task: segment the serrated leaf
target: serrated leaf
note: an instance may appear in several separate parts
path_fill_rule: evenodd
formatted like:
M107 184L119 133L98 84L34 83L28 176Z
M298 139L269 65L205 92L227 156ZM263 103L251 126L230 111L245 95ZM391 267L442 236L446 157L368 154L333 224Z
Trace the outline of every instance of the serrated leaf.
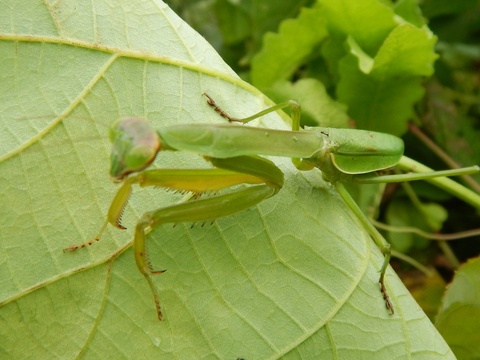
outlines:
M262 0L236 1L221 0L215 2L215 9L217 13L220 27L226 42L229 43L240 40L241 35L245 38L249 34L255 43L260 41L262 35L267 31L273 31L284 18L297 14L301 7L307 5L311 0L290 1ZM240 29L243 34L236 34Z
M417 28L394 15L393 9L378 1L368 0L357 1L346 0L334 2L321 1L328 28L334 39L323 52L330 59L329 63L340 63L338 67L333 65L334 72L340 79L337 86L338 99L349 107L349 114L361 128L401 135L406 131L406 122L413 113L413 105L424 94L421 82L423 76L430 76L433 72L433 63L437 56L433 50L436 39L427 28ZM348 53L341 53L337 43L345 43ZM376 21L370 18L376 16Z
M352 55L357 58L358 62L358 66L361 71L366 74L370 74L373 68L374 64L374 59L367 54L363 50L355 40L352 36L348 36L347 41L348 47Z
M480 287L480 258L475 258L470 260L466 263L456 272L455 277L451 284L448 287L443 300L441 311L444 311L456 303L466 303L474 305L480 305L480 293L479 295Z
M1 137L2 150L0 208L0 355L4 358L105 358L281 358L357 358L366 354L371 358L413 357L428 354L436 358L452 358L451 351L390 269L387 273L387 286L398 314L388 316L377 283L382 256L332 187L322 181L320 171L299 173L287 159L275 160L286 174L286 185L277 196L248 211L217 220L213 226L190 228L190 224L155 228L147 238L151 263L169 271L155 279L167 321L157 321L150 290L135 266L131 244L135 221L146 211L180 201L182 196L155 189L136 189L123 219L128 231L109 229L99 243L72 254L61 251L67 246L90 239L98 231L117 186L108 181L109 149L105 128L120 115L144 116L156 127L180 123L224 123L200 95L205 91L235 116L246 116L271 104L258 91L237 78L207 43L159 1L95 2L40 4L32 8L27 1L12 1L0 4L0 49L3 76L10 81L0 81ZM164 154L153 165L160 167L202 167L207 165L195 154ZM258 120L257 125L288 129L278 114ZM39 125L34 117L52 113L61 115ZM93 141L77 141L90 137Z
M352 55L347 55L340 63L341 80L338 85L337 92L339 101L348 105L350 116L356 121L359 128L391 133L398 136L404 133L407 127L406 122L413 113L413 104L420 99L424 92L420 78L411 77L378 79L364 73L358 67L357 59Z
M387 77L431 76L434 73L433 64L438 57L433 50L437 39L432 33L425 29L420 29L408 24L403 24L394 29L385 40L375 57L372 75L380 79Z
M292 75L294 71L298 68L310 53L326 38L327 34L322 13L318 8L303 8L297 19L289 19L284 21L280 27L279 33L268 33L264 36L262 49L254 58L252 62L252 67L251 78L254 85L262 89L270 87L277 81L286 79Z
M406 129L408 120L412 114L414 103L420 99L424 92L421 86L422 76L427 76L433 74L433 62L436 57L433 48L436 38L425 30L418 29L408 24L397 26L387 37L374 58L369 57L352 37L348 37L347 41L351 54L346 56L340 63L340 80L337 91L339 100L349 105L349 113L356 121L359 127L402 136Z
M392 8L377 0L340 0L336 1L324 0L318 0L327 23L327 26L330 32L337 36L344 38L349 35L354 39L365 52L371 56L374 56L388 34L398 25L394 19L394 13Z

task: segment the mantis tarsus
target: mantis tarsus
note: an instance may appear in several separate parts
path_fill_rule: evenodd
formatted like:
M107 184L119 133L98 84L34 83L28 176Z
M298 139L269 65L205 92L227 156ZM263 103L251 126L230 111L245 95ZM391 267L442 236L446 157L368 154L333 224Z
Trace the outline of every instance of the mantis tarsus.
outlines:
M241 119L230 117L209 95L204 94L211 107L230 122L246 123L268 113L290 106L292 121L292 132L227 124L223 125L202 124L169 126L155 130L145 120L138 118L123 118L114 123L109 132L112 147L110 175L113 181L122 183L110 206L106 220L97 236L87 243L68 247L64 251L74 251L98 240L109 223L118 228L125 229L121 224L121 217L135 183L142 187L153 186L195 193L221 190L240 184L252 185L228 193L181 203L145 213L137 222L133 243L135 260L139 270L145 277L153 293L158 317L162 321L162 315L158 293L151 276L165 271L154 270L148 260L145 242L146 231L167 223L206 221L243 211L276 194L282 188L284 179L282 171L272 162L258 155L290 157L299 170L320 169L325 180L333 184L339 193L364 226L384 255L385 259L380 271L379 285L388 310L393 314L394 310L384 284L384 276L391 256L390 246L365 216L344 187L343 182L368 183L382 181L383 177L371 173L397 165L402 156L404 146L402 140L392 135L361 130L324 128L317 127L300 130L300 104L292 100L271 107L249 117ZM205 157L214 167L206 169L161 169L145 170L153 161L158 153L165 150L195 152ZM478 166L464 170L453 170L441 176L478 172ZM409 180L438 176L434 173L407 175ZM389 181L402 181L401 176L384 178Z

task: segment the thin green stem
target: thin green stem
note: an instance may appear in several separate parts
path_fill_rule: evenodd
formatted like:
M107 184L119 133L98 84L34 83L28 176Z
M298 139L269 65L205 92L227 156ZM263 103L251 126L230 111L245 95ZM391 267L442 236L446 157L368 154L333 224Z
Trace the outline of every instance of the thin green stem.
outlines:
M413 203L423 215L423 209L422 204L420 200L415 192L409 183L403 183L402 186ZM458 267L459 262L456 256L452 250L449 244L443 241L439 241L440 248L446 257L447 257L453 266L457 265ZM437 230L430 225L430 230ZM427 225L429 224L427 221Z
M436 177L434 178L428 178L424 180L427 181L455 196L476 208L480 210L480 195L456 182L448 178L440 177ZM433 170L416 161L405 156L403 156L397 166L405 171L412 171L416 173L424 173L433 172ZM472 168L477 170L478 172L480 168L477 166Z
M380 176L372 174L357 175L354 180L355 183L361 183L365 184L370 183L391 183L422 180L427 180L441 177L460 176L466 174L472 174L480 172L480 166L472 166L459 169L443 170L439 171L435 171L431 169L429 172L423 172L403 174L387 175L380 175ZM425 169L430 169L428 168L424 166ZM405 156L401 157L405 159Z
M434 142L427 136L413 123L409 123L409 128L410 132L414 135L421 141L431 150L446 164L453 169L459 169L460 165L455 161L442 149ZM465 175L461 175L462 179L475 191L480 192L480 184L475 181L471 176Z
M412 187L409 183L402 183L401 185L406 193L410 200L417 209L421 212L423 212L422 203L421 201L415 192ZM434 230L436 229L432 229L430 230Z
M422 272L427 276L432 276L434 275L434 271L430 270L430 269L411 257L404 254L400 252L393 250L392 251L392 257L398 258L399 259L411 265L415 268Z
M449 262L453 267L455 270L459 267L461 263L453 252L450 246L444 241L439 241L439 246L442 251L447 258Z
M413 233L422 237L430 240L445 241L450 241L464 239L470 237L476 236L480 236L480 229L476 229L470 230L449 234L443 234L429 233L417 228L413 227L403 227L393 226L383 223L371 218L370 220L376 227L386 231L394 232L399 233Z

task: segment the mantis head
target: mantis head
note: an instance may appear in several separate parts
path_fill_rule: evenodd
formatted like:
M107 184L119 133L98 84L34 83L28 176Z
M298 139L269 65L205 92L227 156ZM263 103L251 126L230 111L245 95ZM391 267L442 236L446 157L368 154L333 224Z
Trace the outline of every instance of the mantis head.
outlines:
M110 176L114 182L120 182L129 174L142 171L152 163L160 149L160 140L157 132L150 125L146 120L139 118L121 118L111 125L109 136L112 146Z

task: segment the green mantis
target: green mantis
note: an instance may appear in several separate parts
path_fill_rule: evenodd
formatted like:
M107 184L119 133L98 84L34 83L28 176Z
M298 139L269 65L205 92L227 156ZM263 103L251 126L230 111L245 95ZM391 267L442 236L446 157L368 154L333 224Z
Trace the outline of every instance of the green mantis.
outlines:
M125 229L121 223L122 214L131 194L133 185L161 187L198 194L226 189L243 184L248 186L206 198L201 198L147 212L137 222L133 241L134 255L137 266L146 279L153 293L158 319L163 320L158 291L151 277L166 270L154 270L148 259L145 237L149 230L168 223L207 221L237 213L252 207L280 191L284 181L283 173L274 163L260 155L290 157L299 170L321 169L324 179L333 185L364 226L384 255L385 259L380 272L379 284L388 310L393 314L393 307L384 284L384 277L390 258L390 246L365 216L344 187L345 182L365 183L383 181L385 177L378 176L373 172L397 165L403 154L403 140L391 135L352 129L311 128L300 130L300 104L292 100L274 106L244 119L233 118L223 111L209 95L205 94L209 105L223 117L232 122L246 123L263 115L290 106L292 118L292 131L284 131L229 124L221 125L202 124L169 126L155 130L145 120L137 118L124 118L114 123L109 133L112 146L110 176L121 185L110 206L106 220L97 236L87 243L68 247L64 251L74 251L98 240L109 223L120 229ZM147 169L160 151L190 151L204 156L214 167L206 169ZM407 175L409 180L439 176L434 173ZM450 171L442 175L479 172L478 166L460 171ZM389 176L387 181L404 181L401 176Z

